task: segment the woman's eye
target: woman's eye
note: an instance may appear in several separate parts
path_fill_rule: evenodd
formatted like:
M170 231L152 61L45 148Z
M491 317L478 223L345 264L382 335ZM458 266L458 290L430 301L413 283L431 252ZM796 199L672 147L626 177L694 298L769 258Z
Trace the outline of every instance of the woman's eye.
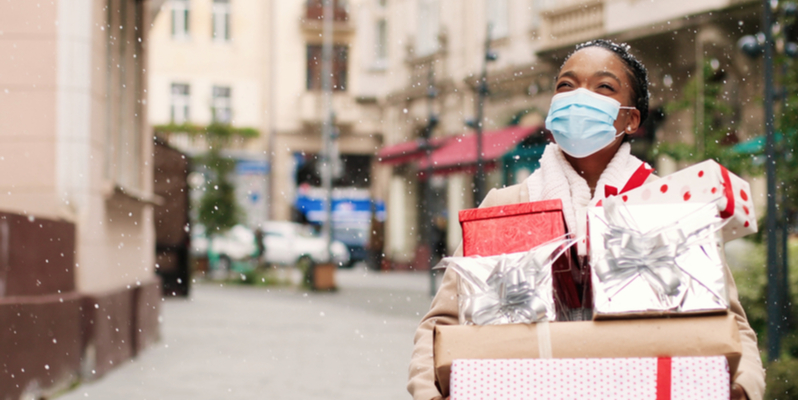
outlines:
M563 87L570 87L570 84L567 82L561 82L557 84L557 89L559 89Z
M603 89L612 90L613 92L614 88L611 85L607 84L602 84L598 87Z

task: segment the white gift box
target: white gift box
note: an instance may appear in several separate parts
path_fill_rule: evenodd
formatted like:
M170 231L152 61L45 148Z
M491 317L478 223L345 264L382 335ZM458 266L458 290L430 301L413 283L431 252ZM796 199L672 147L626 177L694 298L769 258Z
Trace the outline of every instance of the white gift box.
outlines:
M587 399L674 400L729 400L730 375L726 359L722 356L707 357L567 359L453 360L451 375L451 400L521 400L536 399L583 400Z
M729 220L722 230L722 237L725 242L757 232L757 220L754 210L753 202L749 184L741 178L730 172L723 166L711 160L706 160L671 174L618 195L627 204L647 204L716 203L721 217ZM612 193L617 193L615 187Z

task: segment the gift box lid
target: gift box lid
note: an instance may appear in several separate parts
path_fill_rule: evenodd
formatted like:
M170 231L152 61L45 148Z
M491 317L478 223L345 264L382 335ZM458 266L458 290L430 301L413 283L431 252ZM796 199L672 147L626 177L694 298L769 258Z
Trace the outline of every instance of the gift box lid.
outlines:
M561 199L541 201L465 210L459 211L459 218L462 228L463 250L465 256L487 256L526 251L536 246L564 235L566 231L562 210Z
M712 160L706 160L650 182L638 187L627 187L617 194L616 188L606 186L606 197L616 195L629 204L638 204L701 203L716 203L721 217L730 220L722 229L722 235L725 242L757 232L757 218L754 211L753 197L748 182L729 171L723 166ZM600 200L595 205L600 207L604 201Z
M459 220L462 224L466 222L488 219L500 218L528 214L548 212L562 212L562 203L560 199L514 204L482 208L470 209L459 211Z

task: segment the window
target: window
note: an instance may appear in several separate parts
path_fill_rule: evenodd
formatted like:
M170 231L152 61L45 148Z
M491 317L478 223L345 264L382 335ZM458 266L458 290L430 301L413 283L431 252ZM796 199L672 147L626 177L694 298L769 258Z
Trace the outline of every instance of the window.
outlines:
M439 0L418 0L418 26L416 31L415 46L416 56L424 56L432 54L438 50L439 45L438 41L439 21Z
M189 0L172 0L172 37L178 39L185 39L189 37L189 23L190 9Z
M230 0L213 0L212 17L212 38L217 41L230 41Z
M505 37L509 35L508 18L508 0L486 0L486 9L487 21L491 26L491 39L497 39Z
M324 0L306 0L306 19L312 21L316 20L318 21L322 21L324 14ZM333 7L333 11L334 21L348 21L349 18L348 13L349 13L347 1L345 0L331 0Z
M230 87L214 86L212 90L212 120L214 123L225 124L229 124L232 122L231 101L231 91Z
M171 91L171 122L180 125L189 122L190 114L190 88L188 84L183 84L173 83Z
M332 79L331 83L333 91L346 91L347 80L348 47L344 45L333 45L332 68ZM307 45L307 90L322 90L322 45Z
M377 64L383 65L387 59L388 53L387 26L386 19L382 18L376 22L375 51L375 57Z

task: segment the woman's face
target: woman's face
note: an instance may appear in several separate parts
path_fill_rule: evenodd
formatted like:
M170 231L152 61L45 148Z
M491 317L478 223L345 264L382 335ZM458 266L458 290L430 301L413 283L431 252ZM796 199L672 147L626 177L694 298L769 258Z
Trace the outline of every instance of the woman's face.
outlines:
M593 46L582 49L575 53L565 62L556 80L556 93L568 92L579 88L583 88L619 101L622 106L635 106L633 86L624 63L612 52L600 47ZM614 124L617 132L634 133L638 127L640 120L640 114L639 110L620 109ZM613 142L616 146L610 145L606 147L616 149L624 137L622 135Z

